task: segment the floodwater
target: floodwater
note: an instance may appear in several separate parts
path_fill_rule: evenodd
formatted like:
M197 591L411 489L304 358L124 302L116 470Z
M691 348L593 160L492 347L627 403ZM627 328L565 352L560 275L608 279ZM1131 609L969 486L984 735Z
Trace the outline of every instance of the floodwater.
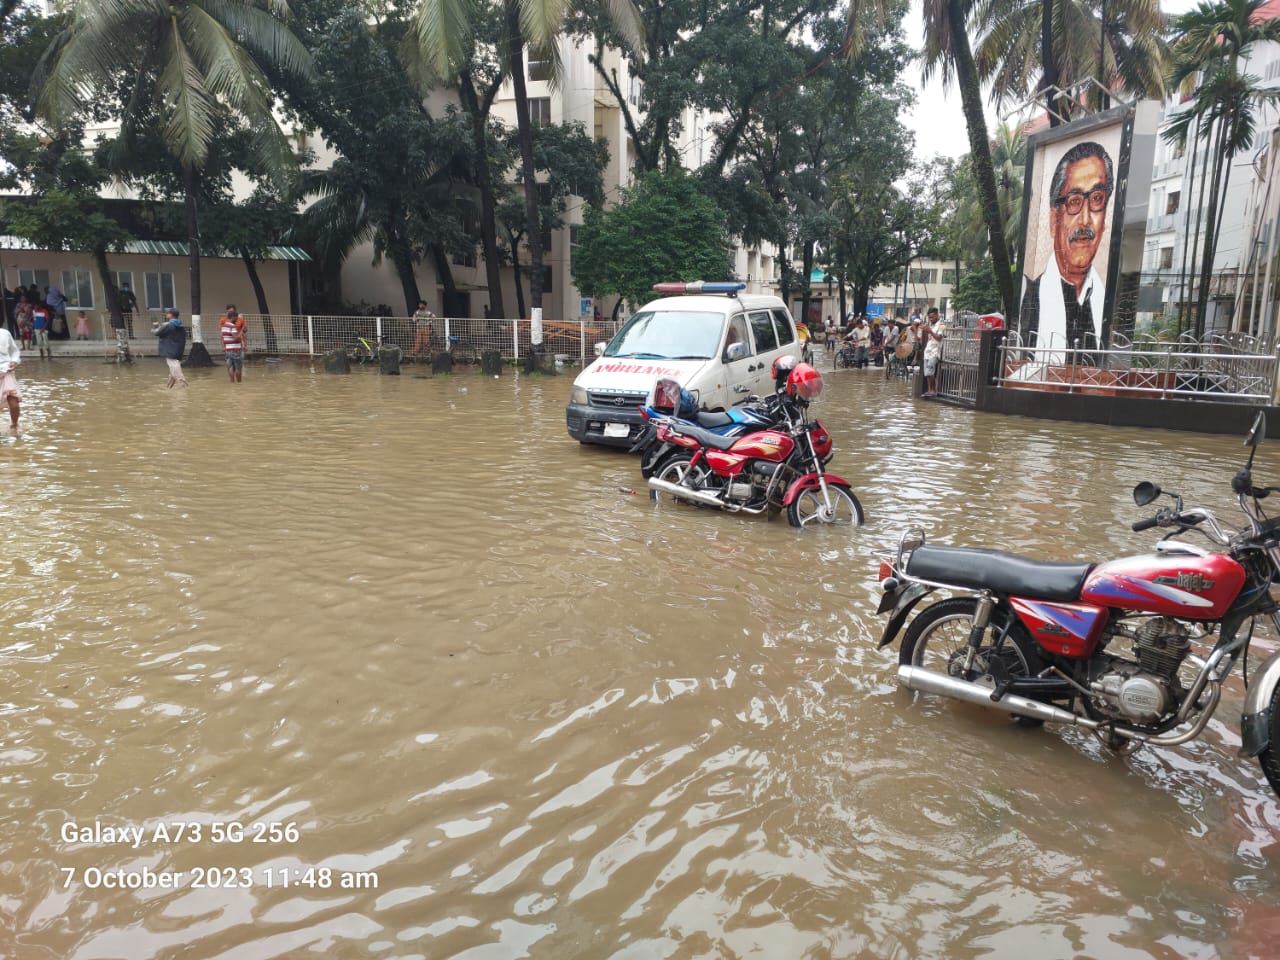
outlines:
M27 436L0 442L5 558L0 615L0 956L22 958L582 958L1273 957L1280 928L1279 809L1255 763L1238 759L1239 680L1200 742L1114 757L1083 733L1019 729L999 714L899 689L895 650L878 650L876 560L911 523L939 542L1005 547L1052 559L1097 559L1139 551L1154 535L1132 533L1131 484L1148 477L1234 519L1228 481L1245 454L1239 439L1000 418L918 401L874 371L831 371L817 412L837 438L833 471L850 479L870 518L853 536L648 501L633 457L569 440L562 417L571 377L324 375L299 365L250 366L238 387L217 370L192 374L189 390L166 391L159 360L123 369L84 360L23 364ZM1280 479L1280 442L1260 450L1257 476Z

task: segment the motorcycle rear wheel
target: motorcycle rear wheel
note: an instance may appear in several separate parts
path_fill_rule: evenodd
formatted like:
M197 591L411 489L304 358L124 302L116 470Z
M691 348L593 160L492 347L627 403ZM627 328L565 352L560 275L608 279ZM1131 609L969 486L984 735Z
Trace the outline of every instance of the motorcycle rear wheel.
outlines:
M1274 791L1280 796L1280 686L1273 692L1270 704L1270 723L1268 747L1259 754L1259 761L1265 776Z
M820 488L811 488L801 491L788 506L788 521L791 526L800 528L825 525L855 527L862 525L865 517L861 504L849 488L841 485L828 483L827 488L831 496L832 512L828 517L825 512L826 507Z
M709 473L704 466L692 466L691 455L680 453L670 456L656 466L652 475L661 480L695 489L703 489ZM690 502L671 495L661 494L654 490L652 499L686 504Z
M899 652L899 664L925 668L963 680L963 664L977 603L975 598L958 597L942 600L922 610L906 630ZM976 654L974 682L994 684L990 671L990 663L997 657L1011 677L1024 677L1038 674L1045 665L1036 650L1034 642L1024 628L1007 609L997 608L992 613L984 639ZM1043 721L1019 716L1015 718L1023 726L1039 726Z

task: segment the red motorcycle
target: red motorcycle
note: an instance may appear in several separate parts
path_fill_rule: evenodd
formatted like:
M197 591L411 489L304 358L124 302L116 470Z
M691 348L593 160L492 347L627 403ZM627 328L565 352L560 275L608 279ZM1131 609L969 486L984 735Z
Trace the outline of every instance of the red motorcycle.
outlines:
M807 405L822 392L822 376L814 367L788 356L775 361L773 375L786 399L781 405L781 420L772 427L728 438L673 417L657 417L642 407L642 415L657 422L657 442L669 445L674 451L656 465L648 481L653 498L664 493L681 500L734 512L774 515L785 508L791 526L802 527L812 524L860 525L864 519L862 507L847 481L823 470L832 453L832 438L820 421L807 419Z
M1265 615L1280 634L1280 610L1269 589L1280 574L1280 518L1266 519L1259 502L1280 487L1254 487L1251 472L1256 447L1265 434L1265 417L1259 413L1245 442L1251 447L1248 462L1231 483L1249 525L1239 532L1226 529L1206 508L1185 508L1180 495L1167 493L1175 503L1132 525L1134 530L1172 528L1151 554L1090 564L1043 562L992 550L927 545L922 530L907 531L895 558L881 563L880 574L884 595L878 613L890 615L879 646L891 644L921 599L941 589L953 595L922 608L907 627L900 646L898 678L909 689L956 698L1011 713L1023 724L1067 723L1091 730L1108 748L1182 744L1203 732L1219 703L1222 683L1238 659L1244 664L1247 687L1242 722L1242 754L1257 757L1273 790L1280 791L1280 653L1273 654L1258 668L1247 670L1247 656L1256 618ZM1159 487L1146 481L1134 488L1135 503L1145 507L1163 494ZM1203 535L1212 547L1172 539L1188 532Z

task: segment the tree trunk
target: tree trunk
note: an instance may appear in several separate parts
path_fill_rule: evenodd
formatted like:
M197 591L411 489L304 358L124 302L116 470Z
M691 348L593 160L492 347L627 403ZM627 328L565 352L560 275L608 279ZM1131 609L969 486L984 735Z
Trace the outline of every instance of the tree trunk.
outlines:
M278 352L278 342L269 310L264 288L261 282L256 266L256 260L246 248L242 248L240 253L253 289L258 310L263 319L264 332L267 352L273 354Z
M444 304L455 304L457 300L457 287L453 276L449 258L439 244L433 244L430 251L443 289L443 295L442 312L447 316L451 315L450 307Z
M1233 113L1229 112L1219 118L1219 137L1214 154L1215 160L1209 199L1209 204L1201 269L1201 280L1197 306L1198 312L1196 330L1197 340L1203 341L1207 327L1207 307L1212 279L1219 220L1219 198L1223 196L1232 158L1231 152L1223 152L1223 142L1226 138L1226 132L1234 123Z
M965 4L960 0L947 0L953 55L973 160L973 167L984 209L984 220L988 228L993 267L1007 318L1016 317L1018 304L1009 256L1005 243L1003 217L999 204L993 164L983 108L980 87L965 26Z
M214 365L203 342L201 324L201 268L197 202L200 174L193 166L188 165L183 167L184 191L184 204L188 237L192 343L186 364L190 367L210 367Z
M1053 50L1053 0L1041 0L1041 25L1040 38L1042 73L1042 88L1045 92L1045 103L1050 126L1056 128L1061 122L1056 115L1057 95L1048 91L1057 86L1058 81L1058 73Z
M487 131L488 107L482 105L469 70L464 68L460 80L461 99L472 119L472 134L475 156L474 174L481 198L480 230L489 300L490 316L502 318L506 315L501 279L501 262L497 246L496 207L489 167ZM486 96L485 104L491 103L493 98Z
M532 310L540 310L542 306L543 278L543 261L542 234L538 212L538 196L529 106L524 74L524 40L520 29L518 5L512 0L508 0L507 21L509 40L508 65L515 100L523 182L524 186L528 244L530 255L530 305Z
M109 267L105 249L95 249L92 255L102 283L113 332L123 331L124 321L114 277ZM118 333L116 337L117 362L128 362L132 360L127 338Z
M802 260L803 276L807 279L812 275L815 241L809 240L804 243ZM802 289L801 310L801 316L797 322L808 324L811 298L811 282L805 282Z
M517 317L522 318L527 318L527 314L521 275L521 267L518 254L520 234L513 234L511 238L511 250L517 307Z
M411 316L421 298L414 268L414 261L408 244L397 235L384 227L387 243L387 255L392 260L402 287L402 293L405 298L406 308L405 316Z

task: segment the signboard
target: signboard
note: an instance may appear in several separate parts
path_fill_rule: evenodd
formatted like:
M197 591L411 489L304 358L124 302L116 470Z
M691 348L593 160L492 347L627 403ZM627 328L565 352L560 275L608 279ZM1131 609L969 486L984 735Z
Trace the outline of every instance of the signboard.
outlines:
M1020 276L1022 292L1018 315L1012 323L1027 346L1096 349L1109 343L1118 282L1125 199L1134 112L1131 107L1120 107L1085 119L1036 132L1028 140L1028 166L1025 178ZM1131 318L1119 332L1132 334Z
M884 316L885 304L868 303L866 311L866 316L869 318L883 318Z

